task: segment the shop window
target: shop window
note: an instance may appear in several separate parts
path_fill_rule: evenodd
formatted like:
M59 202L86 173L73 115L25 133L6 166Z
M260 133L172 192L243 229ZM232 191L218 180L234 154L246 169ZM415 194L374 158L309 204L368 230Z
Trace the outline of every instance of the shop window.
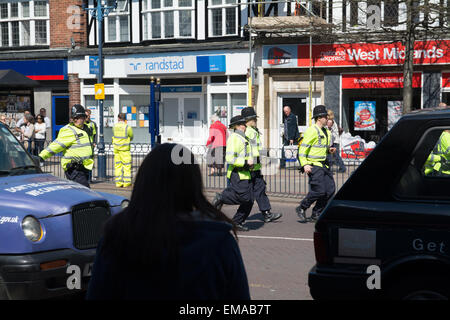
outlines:
M114 119L118 117L114 112L114 95L106 95L103 103L104 115L103 113L104 119L104 139L105 143L112 143L112 127L114 124ZM100 122L98 106L98 101L96 100L94 95L85 95L85 107L91 109L91 118L97 125L99 127Z
M238 20L239 8L237 0L210 0L208 4L209 37L213 37L230 36L238 34Z
M401 198L405 198L423 200L450 200L450 194L447 192L450 187L450 127L439 127L430 129L423 135L415 149L416 150L407 168L403 173L395 190L395 195Z
M211 83L226 83L227 81L227 76L211 76Z
M229 96L231 96L231 104L233 115L234 116L240 115L243 108L247 107L247 94L243 93L233 93Z
M142 19L143 36L144 40L183 38L191 38L194 36L195 24L195 4L193 0L142 0L142 9L141 13Z
M211 97L211 101L212 107L211 114L215 114L219 116L220 120L224 125L228 126L229 121L228 120L228 107L227 94L212 94Z
M0 4L0 47L15 47L41 45L49 45L49 7L48 0L42 1L18 1ZM30 10L30 5L32 6L33 10ZM34 34L34 37L30 36Z
M117 0L117 9L111 12L105 19L106 29L105 27L106 38L106 42L130 42L130 7L129 0ZM114 0L108 0L107 4L110 6L114 5Z
M120 95L119 108L119 112L126 114L127 123L133 130L134 136L133 143L150 143L149 122L148 114L149 110L150 99L150 95Z
M230 82L247 82L247 76L245 75L236 75L238 76L234 75L236 76L230 76Z

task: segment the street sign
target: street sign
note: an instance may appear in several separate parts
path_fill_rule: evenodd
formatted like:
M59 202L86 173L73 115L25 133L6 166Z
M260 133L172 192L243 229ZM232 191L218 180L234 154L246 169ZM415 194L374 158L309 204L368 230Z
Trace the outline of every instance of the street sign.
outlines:
M89 59L89 73L92 74L98 74L99 72L99 63L100 61L98 56L90 56Z
M104 83L97 83L99 84L95 84L95 99L98 100L104 100L105 98L105 92Z

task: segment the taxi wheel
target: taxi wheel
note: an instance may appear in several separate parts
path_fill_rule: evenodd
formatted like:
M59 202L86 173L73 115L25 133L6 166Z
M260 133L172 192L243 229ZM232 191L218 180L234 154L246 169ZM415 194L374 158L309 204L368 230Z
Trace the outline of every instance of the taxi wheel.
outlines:
M430 277L420 275L413 277L402 278L393 282L387 291L387 298L394 300L450 300L450 292L449 288L446 284L448 281L445 276L440 277L436 276Z

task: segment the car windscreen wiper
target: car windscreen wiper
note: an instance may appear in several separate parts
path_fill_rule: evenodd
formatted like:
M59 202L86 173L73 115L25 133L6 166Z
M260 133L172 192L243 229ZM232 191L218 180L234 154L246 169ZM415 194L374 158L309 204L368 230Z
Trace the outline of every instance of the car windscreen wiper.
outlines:
M15 175L26 170L31 169L36 169L38 168L34 165L25 165L27 166L23 166L15 167L9 170L10 175Z
M0 170L0 176L4 175L8 175L12 172L9 170Z

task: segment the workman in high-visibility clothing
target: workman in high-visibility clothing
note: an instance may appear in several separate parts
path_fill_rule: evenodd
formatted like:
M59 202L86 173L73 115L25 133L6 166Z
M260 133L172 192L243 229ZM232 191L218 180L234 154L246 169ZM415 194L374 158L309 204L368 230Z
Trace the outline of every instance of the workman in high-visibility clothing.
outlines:
M425 163L425 175L450 175L450 130L444 130L441 135L433 150L430 154Z
M335 183L331 171L327 162L327 154L336 152L336 148L331 147L332 140L331 131L327 129L327 111L326 107L322 105L317 105L313 111L313 117L315 124L308 128L305 132L302 142L299 147L298 156L302 172L306 173L309 178L309 191L307 195L296 209L300 222L305 223L309 220L306 217L306 211L315 201L316 203L313 209L310 221L316 221L335 191Z
M230 129L234 130L227 140L226 153L226 162L228 163L227 176L229 180L229 187L224 190L221 194L217 193L213 201L213 205L220 210L223 204L234 205L240 205L236 213L232 219L239 231L249 231L248 227L243 224L251 212L253 204L253 194L252 190L250 169L253 165L253 161L250 155L250 146L248 140L245 135L246 126L244 117L239 115L234 117L230 121Z
M283 215L279 213L272 213L271 208L270 201L266 194L266 185L261 170L261 157L262 147L260 133L257 127L257 116L253 107L248 107L241 110L241 115L245 118L246 126L245 134L250 144L250 156L252 157L254 165L250 170L253 195L255 201L257 202L259 209L263 216L264 221L267 223L278 219Z
M94 162L90 136L89 135L90 129L84 124L86 117L84 106L77 104L71 108L71 115L73 118L73 122L65 126L59 131L57 139L50 144L47 148L42 151L39 155L42 161L46 160L52 156L62 152L63 156L61 160L61 164L65 172L66 178L79 183L89 188L89 174L93 167Z
M113 136L112 141L114 149L115 175L115 179L116 187L127 187L131 186L132 179L131 174L131 169L132 161L130 149L130 144L133 139L133 131L131 127L126 124L126 116L123 112L118 115L118 123L115 124L113 128Z

